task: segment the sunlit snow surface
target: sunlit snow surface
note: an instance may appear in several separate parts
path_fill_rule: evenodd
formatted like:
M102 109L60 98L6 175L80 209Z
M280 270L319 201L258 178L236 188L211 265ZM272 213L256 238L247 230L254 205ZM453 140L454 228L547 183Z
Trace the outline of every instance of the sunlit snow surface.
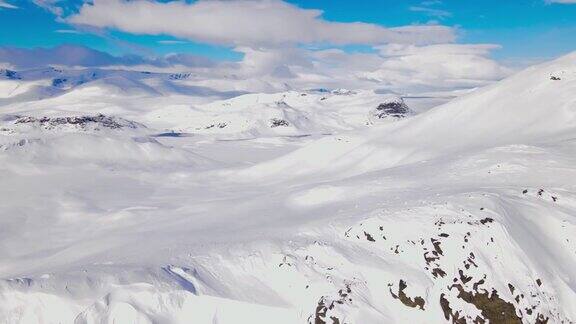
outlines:
M401 118L377 118L380 103L401 103L401 99L368 91L294 91L277 94L206 94L166 79L114 73L102 77L79 73L54 84L54 71L42 71L0 81L0 242L0 323L439 323L481 320L492 323L572 323L576 321L576 60L575 54L522 72L511 78L415 116L411 111ZM37 75L46 72L52 82Z

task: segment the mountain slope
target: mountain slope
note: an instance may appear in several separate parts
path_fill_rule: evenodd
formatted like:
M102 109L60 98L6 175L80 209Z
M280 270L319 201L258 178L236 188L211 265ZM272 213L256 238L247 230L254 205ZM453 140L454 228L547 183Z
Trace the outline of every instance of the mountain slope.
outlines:
M343 168L355 173L359 173L436 157L446 154L459 154L471 150L509 144L543 143L549 141L555 141L576 136L576 98L572 95L576 90L576 54L570 54L555 61L532 67L498 83L476 91L419 115L412 120L384 126L367 132L346 134L324 139L290 155L260 166L249 172L271 174L293 168L294 164L306 164L306 168L295 168L294 172L306 174L327 172L340 172Z
M202 121L170 99L151 95L144 100L128 100L122 96L106 103L82 102L83 94L71 92L57 98L7 106L0 125L0 277L0 323L266 323L572 323L576 321L576 181L576 143L574 131L575 54L525 71L500 83L417 116L366 126L364 121L382 112L393 113L401 104L380 107L381 98L372 93L354 95L299 92L265 95L248 95L229 100L195 104ZM250 116L251 127L233 129L238 135L247 130L253 134L220 141L216 132L187 137L177 132L229 116ZM309 112L310 125L297 129L314 134L304 137L268 132L270 119L292 110ZM332 135L321 134L328 125ZM176 132L159 134L165 128Z

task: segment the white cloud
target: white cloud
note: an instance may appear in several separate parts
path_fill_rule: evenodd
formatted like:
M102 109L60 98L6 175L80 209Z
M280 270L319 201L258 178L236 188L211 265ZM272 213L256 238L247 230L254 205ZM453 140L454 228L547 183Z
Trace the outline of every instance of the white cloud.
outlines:
M450 27L434 25L416 25L388 28L378 25L359 22L345 23L328 21L322 18L322 11L318 10L303 9L280 0L238 0L234 1L202 0L191 3L176 1L163 3L146 0L135 1L115 0L94 0L93 3L85 3L76 14L68 17L67 21L74 24L82 24L102 28L110 28L136 34L150 34L154 35L165 34L201 42L234 46L279 46L289 44L316 43L327 43L340 45L349 44L373 44L402 43L423 44L452 42L455 38L455 31Z
M63 9L57 5L63 0L32 0L33 3L42 8L46 10L51 12L57 16L61 16L63 13Z
M444 10L426 7L417 6L413 6L409 8L412 11L417 12L421 12L433 17L441 18L445 18L453 15L449 12Z
M60 30L55 30L54 32L62 34L81 34L83 33L77 30L71 29L58 29Z
M173 45L180 44L184 44L188 43L186 41L174 40L159 40L157 43L164 45Z
M0 61L15 69L44 67L48 65L113 68L173 72L193 72L199 85L221 90L261 92L271 92L289 89L324 88L381 89L403 93L414 93L475 87L485 85L505 77L512 71L489 58L489 53L498 47L494 45L469 45L447 44L420 46L395 44L378 47L377 53L348 53L340 49L311 50L297 47L265 48L239 47L234 49L244 54L244 58L238 62L214 62L202 57L186 54L172 54L161 57L143 57L135 55L116 57L106 53L79 46L62 46L50 49L18 49L0 48Z
M393 44L380 47L382 62L378 68L363 75L367 78L379 82L385 83L394 88L402 87L413 88L453 88L481 86L502 78L509 74L511 70L490 59L489 55L492 50L500 47L496 45L484 44L443 44L423 46Z
M9 3L8 2L4 0L0 0L0 8L13 9L17 9L18 7Z
M254 91L275 91L287 89L324 88L350 88L379 89L402 93L415 93L461 89L482 86L501 79L510 74L512 70L505 67L490 58L490 52L499 46L486 44L472 45L446 44L422 46L392 44L377 48L379 52L369 53L348 53L340 49L313 50L300 48L278 48L266 49L236 48L246 55L241 62L225 64L221 64L200 74L205 80L204 85L227 89Z
M404 93L462 88L481 86L502 78L512 72L490 58L490 53L499 47L494 45L453 44L455 29L434 25L387 28L378 25L362 23L342 23L326 21L319 10L303 9L279 0L201 0L191 3L183 1L159 2L148 0L94 0L85 3L74 15L63 18L82 31L96 30L105 33L101 28L108 28L136 34L168 35L167 40L159 40L158 44L179 44L184 40L189 40L226 45L243 54L243 59L237 62L215 62L195 55L177 54L154 58L151 51L144 57L135 55L118 57L85 48L67 47L28 50L8 49L0 50L0 62L4 60L13 66L27 68L50 64L75 66L112 67L160 71L193 72L199 85L225 90L260 91L277 91L286 89L323 88L349 88L382 89ZM366 53L350 53L337 47L346 44L363 44L371 46L374 51ZM38 4L53 6L65 3L60 0L34 0ZM420 7L427 8L442 4L438 0L422 1ZM312 45L303 48L300 44Z
M576 0L547 0L547 2L551 3L566 4L576 4Z

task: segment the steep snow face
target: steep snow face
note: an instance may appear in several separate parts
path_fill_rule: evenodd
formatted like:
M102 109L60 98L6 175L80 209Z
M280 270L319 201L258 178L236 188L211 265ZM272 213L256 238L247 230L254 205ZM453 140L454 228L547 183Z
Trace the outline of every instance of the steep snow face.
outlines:
M576 64L573 55L526 71L503 82L422 114L398 119L410 113L400 99L361 91L310 91L247 95L208 103L185 96L166 97L156 94L108 95L105 87L78 86L55 98L4 106L0 127L0 322L13 323L410 323L571 323L576 321L576 181L576 143L574 135L574 94Z

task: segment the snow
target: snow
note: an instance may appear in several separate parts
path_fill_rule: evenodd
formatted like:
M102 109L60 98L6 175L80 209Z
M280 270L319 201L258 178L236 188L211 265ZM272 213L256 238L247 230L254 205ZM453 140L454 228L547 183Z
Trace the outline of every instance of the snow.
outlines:
M417 108L402 118L373 118L380 103L412 103L408 98L362 90L306 90L269 94L247 94L206 91L195 84L193 75L173 76L126 71L79 70L69 71L50 69L19 72L20 80L0 80L0 217L0 323L404 323L446 323L461 317L470 322L478 318L498 322L492 308L503 307L506 315L528 324L548 318L549 323L576 322L576 172L576 53L526 70L495 85L464 95L430 110ZM490 303L473 303L484 294ZM54 89L54 78L67 79ZM10 94L16 86L23 87L18 94Z

